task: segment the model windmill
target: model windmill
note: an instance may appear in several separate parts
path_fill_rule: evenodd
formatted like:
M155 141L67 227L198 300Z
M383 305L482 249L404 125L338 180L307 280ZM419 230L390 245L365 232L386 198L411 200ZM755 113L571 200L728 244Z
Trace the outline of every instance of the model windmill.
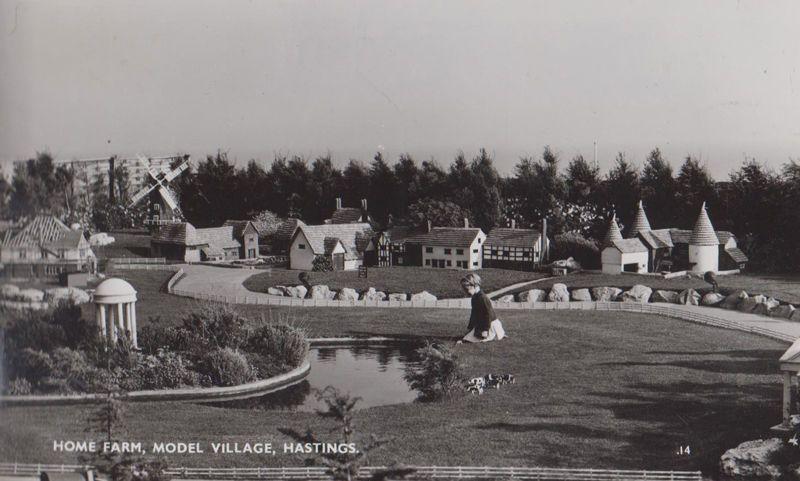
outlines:
M145 223L152 226L181 222L182 216L175 194L169 188L168 184L189 167L187 154L176 168L163 167L159 169L153 168L147 158L139 156L139 161L148 166L148 185L137 192L131 199L129 207L133 207L149 195L150 203L150 212Z

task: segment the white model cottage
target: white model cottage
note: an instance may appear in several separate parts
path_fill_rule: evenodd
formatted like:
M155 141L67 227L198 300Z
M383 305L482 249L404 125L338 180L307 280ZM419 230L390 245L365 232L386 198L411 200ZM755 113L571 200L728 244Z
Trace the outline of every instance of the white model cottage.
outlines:
M465 227L461 228L443 227L434 227L428 232L406 240L406 244L415 244L421 246L421 259L423 267L475 270L482 268L482 249L487 235L479 228Z
M354 270L363 264L364 254L368 249L373 232L369 223L353 223L347 224L298 225L291 240L289 248L289 269L312 270L314 259L318 256L329 257L334 270Z
M638 239L624 239L616 221L616 214L614 214L609 224L609 229L603 242L601 252L602 272L608 274L618 274L622 272L646 273L648 264L648 248Z

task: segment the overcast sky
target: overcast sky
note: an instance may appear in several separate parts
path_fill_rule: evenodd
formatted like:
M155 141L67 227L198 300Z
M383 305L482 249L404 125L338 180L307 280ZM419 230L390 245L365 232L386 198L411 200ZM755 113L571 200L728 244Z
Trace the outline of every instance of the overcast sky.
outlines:
M701 157L715 177L724 178L748 156L778 168L790 158L800 159L800 1L465 1L312 1L131 1L17 2L0 0L0 159L7 162L47 149L59 158L187 152L196 157L222 149L241 162L254 158L271 161L275 151L312 157L330 151L340 166L352 157L367 161L380 149L394 162L399 152L411 152L419 161L433 157L446 166L460 148L470 157L482 146L494 153L499 171L509 173L521 155L538 155L548 143L567 161L579 152L591 160L594 140L598 140L599 162L604 172L620 149L640 166L648 151L658 145L676 168L687 154Z

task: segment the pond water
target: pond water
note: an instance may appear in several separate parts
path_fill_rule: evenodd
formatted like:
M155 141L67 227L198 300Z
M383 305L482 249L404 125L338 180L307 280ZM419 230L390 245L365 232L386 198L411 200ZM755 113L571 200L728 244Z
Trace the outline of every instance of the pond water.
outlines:
M413 360L413 351L417 347L410 343L384 345L362 345L319 347L311 348L309 355L311 369L309 375L301 382L270 394L210 404L219 407L242 409L283 409L310 412L325 408L325 404L317 399L316 390L321 390L330 385L341 391L361 398L355 408L360 409L377 406L412 402L417 398L418 392L410 387L404 378L406 366L416 364Z

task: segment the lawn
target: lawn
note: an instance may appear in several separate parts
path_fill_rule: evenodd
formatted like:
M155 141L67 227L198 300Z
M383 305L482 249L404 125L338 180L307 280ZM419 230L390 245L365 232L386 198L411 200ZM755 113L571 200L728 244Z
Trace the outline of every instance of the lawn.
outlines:
M96 246L92 248L98 259L121 258L132 258L149 257L150 253L150 235L145 232L137 232L109 232L108 234L115 238L115 242L105 246Z
M579 467L647 469L699 469L713 474L723 451L744 441L765 436L769 427L779 422L781 389L777 360L787 345L751 335L642 314L581 311L500 311L509 339L484 345L463 345L456 348L468 377L496 371L514 373L518 382L480 396L459 395L443 403L386 406L359 411L356 421L360 432L396 437L394 443L369 459L373 465L396 460L411 464ZM143 403L128 406L128 423L130 440L202 442L209 448L209 442L286 441L276 428L327 430L330 425L311 414L238 410L183 403ZM314 336L373 335L410 336L450 340L464 330L469 312L465 310L294 308L239 307L250 316L290 315ZM86 439L83 431L89 407L3 408L0 412L0 460L27 462L72 462L72 456L52 452L52 439ZM169 323L198 304L158 292L157 287L169 275L165 272L137 271L129 278L139 291L138 312L169 314ZM272 466L302 463L298 458L280 454L275 456L239 455L185 455L168 458L172 465L215 466ZM691 446L691 455L677 455L679 446Z
M533 288L548 289L555 283L563 283L572 288L611 286L626 289L638 284L646 285L654 289L675 290L681 290L689 288L700 289L710 289L710 284L696 277L681 277L670 279L665 279L659 276L631 274L612 275L593 272L582 272L544 280L528 287L523 287L513 290L514 293ZM737 274L716 277L721 290L725 292L742 289L751 294L761 294L774 297L783 301L793 303L800 303L800 276L776 275Z
M361 291L371 287L384 292L415 293L426 290L440 298L453 298L464 297L459 281L468 272L461 270L424 268L407 266L403 267L368 267L368 278L362 278L357 271L308 272L311 284L326 284L332 289L348 287ZM543 273L488 268L473 271L481 276L484 290L491 291L513 284L543 278ZM299 284L298 275L302 271L274 268L269 271L261 273L249 278L243 285L249 290L256 292L265 292L267 288L276 285Z

